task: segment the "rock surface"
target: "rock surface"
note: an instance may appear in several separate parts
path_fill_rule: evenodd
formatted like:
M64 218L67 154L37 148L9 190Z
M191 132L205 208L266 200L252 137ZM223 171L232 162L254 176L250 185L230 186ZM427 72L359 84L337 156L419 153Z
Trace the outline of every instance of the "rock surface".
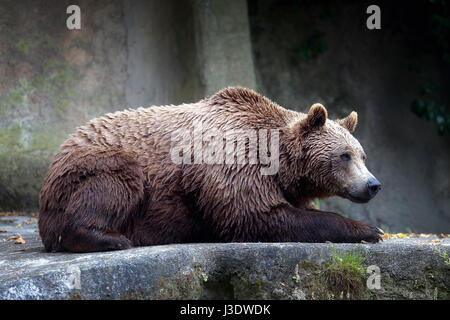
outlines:
M388 239L378 244L353 244L261 243L191 244L142 247L121 251L79 254L65 253L45 253L36 229L36 222L27 217L0 217L0 236L4 241L0 241L0 299L337 299L341 298L362 299L450 299L450 260L443 254L450 251L450 239L422 238L398 239ZM363 278L363 290L357 293L355 287L350 287L347 293L343 294L330 285L328 266L336 256L344 257L349 252L358 253L363 259L362 266L377 266L380 270L380 288L370 290L367 286L367 281ZM14 240L4 240L17 233L23 236L26 244L15 244ZM347 273L343 283L353 285L352 275Z

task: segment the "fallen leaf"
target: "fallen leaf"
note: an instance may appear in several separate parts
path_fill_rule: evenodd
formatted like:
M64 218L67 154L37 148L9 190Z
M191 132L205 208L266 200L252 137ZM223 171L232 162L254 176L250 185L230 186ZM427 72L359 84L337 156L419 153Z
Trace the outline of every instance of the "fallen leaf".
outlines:
M442 246L442 244L440 243L429 242L427 243L418 243L419 245L434 246Z
M38 214L34 212L0 212L0 216L26 216L37 217Z
M402 233L398 233L395 235L399 238L408 238L408 236L406 234Z
M17 244L25 244L25 241L20 234L19 234L17 238L14 243Z
M1 228L0 233L7 233L7 230L2 229Z
M426 234L422 233L417 236L420 238L426 238L431 236L431 234Z
M13 235L3 239L4 242L14 240L16 241L13 243L20 244L24 244L25 242L26 241L22 238L21 234L15 234L17 235Z
M37 222L36 219L29 219L25 221L24 220L23 224L27 224L25 225L36 223Z
M11 235L13 236L10 236L6 238L3 239L3 241L8 241L17 239L17 236L15 235Z

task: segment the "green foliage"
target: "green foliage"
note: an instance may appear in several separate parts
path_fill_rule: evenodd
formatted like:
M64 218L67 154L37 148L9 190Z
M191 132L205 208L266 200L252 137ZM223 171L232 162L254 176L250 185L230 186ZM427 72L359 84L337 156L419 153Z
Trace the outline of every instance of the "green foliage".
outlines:
M450 266L450 258L449 254L445 251L444 251L439 248L435 248L434 251L438 254L439 254L440 257L443 258L445 264Z
M430 19L431 29L434 36L436 40L438 46L441 50L442 54L442 58L445 62L450 63L449 45L450 35L450 19L449 8L448 3L443 2L437 3L433 1L432 3L435 5L435 12L431 15Z
M335 247L333 247L332 258L332 262L328 265L327 270L335 272L342 272L351 277L360 277L364 278L365 268L362 264L364 260L364 255L360 252L350 252L346 254L341 254L343 253L338 254Z
M364 296L365 290L365 268L362 264L364 260L363 254L359 252L351 252L344 254L342 253L338 254L335 247L333 247L332 258L332 262L327 267L325 271L325 276L329 287L332 292L334 292L335 297L343 299L360 298Z
M417 58L410 64L410 69L418 74L421 83L420 96L412 101L411 106L412 112L424 120L434 122L437 124L439 134L443 135L450 132L450 111L447 105L439 102L437 96L436 87L432 82L427 74L421 67ZM450 12L448 3L439 1L429 1L432 5L429 15L429 23L430 31L433 37L436 47L438 48L440 57L447 66L450 64L450 52L449 48L450 38Z
M438 105L436 101L435 92L435 87L427 82L423 82L421 93L421 97L416 99L412 102L411 107L412 112L424 120L429 121L436 122L438 126L438 132L441 136L446 133L450 133L450 114L446 105Z
M314 203L317 209L319 210L321 206L321 202L322 203L320 199L316 198L314 199Z

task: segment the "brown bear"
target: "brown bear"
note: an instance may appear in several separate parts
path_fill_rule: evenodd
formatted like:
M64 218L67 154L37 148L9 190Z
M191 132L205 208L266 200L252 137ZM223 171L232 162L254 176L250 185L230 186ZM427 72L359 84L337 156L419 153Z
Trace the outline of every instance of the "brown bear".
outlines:
M314 104L307 114L287 110L252 90L243 88L228 88L196 103L171 106L141 108L113 113L92 120L68 138L52 161L40 195L39 231L47 251L91 252L161 244L199 242L379 242L383 233L379 228L332 213L316 210L312 200L336 195L361 203L369 201L380 189L380 184L366 168L364 151L359 143L351 134L355 129L358 115L354 112L344 119L335 121L327 119L327 111L321 104ZM232 140L244 136L240 141Z

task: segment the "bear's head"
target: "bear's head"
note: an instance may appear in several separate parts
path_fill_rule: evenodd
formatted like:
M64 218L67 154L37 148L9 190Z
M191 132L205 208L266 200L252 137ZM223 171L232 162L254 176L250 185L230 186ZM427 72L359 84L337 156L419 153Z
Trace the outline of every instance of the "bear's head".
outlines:
M357 112L352 112L346 118L334 121L327 118L327 110L320 104L314 104L310 109L307 115L290 124L287 130L287 142L286 146L289 156L286 164L280 173L284 191L288 193L291 198L301 197L305 194L309 197L325 197L337 195L348 199L354 202L363 203L367 202L375 196L381 187L380 182L370 173L365 164L366 154L358 141L352 134L356 128L357 120Z

